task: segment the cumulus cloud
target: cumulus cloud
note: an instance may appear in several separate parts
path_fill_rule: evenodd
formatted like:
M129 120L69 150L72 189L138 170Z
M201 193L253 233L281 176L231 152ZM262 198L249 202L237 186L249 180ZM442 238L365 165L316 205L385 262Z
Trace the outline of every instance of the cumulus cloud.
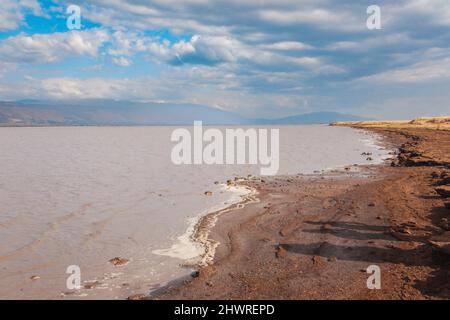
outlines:
M275 42L275 43L261 45L261 47L266 49L281 50L287 50L285 51L294 50L309 50L314 48L313 46L297 41L283 41L279 42Z
M29 36L25 34L20 34L0 41L0 56L3 61L15 62L38 63L47 63L57 61L70 56L80 56L84 55L93 57L97 56L99 48L107 41L109 37L106 31L98 29L92 29L84 31L72 31L63 33L43 34L37 34Z
M29 11L35 15L42 16L43 14L42 10L37 0L2 0L0 7L0 31L12 30L18 28L21 23L23 23L24 17L26 12Z
M127 67L131 65L132 63L132 61L131 60L124 57L113 57L112 60L115 65L123 67Z
M437 80L450 79L450 56L447 57L429 61L423 61L401 68L397 68L372 75L360 78L359 81L383 83L383 84L392 83L424 83Z
M82 7L82 19L97 24L99 28L61 33L35 34L30 30L22 28L20 33L0 41L0 78L26 71L30 65L48 64L72 57L88 57L82 63L89 76L81 76L73 69L56 70L60 76L70 72L73 77L59 77L44 79L27 79L24 84L13 85L4 80L0 88L3 96L44 95L55 97L91 97L169 100L216 105L226 109L249 113L263 110L278 115L279 109L294 112L315 106L322 108L334 105L349 105L365 96L370 96L371 84L385 89L382 94L392 94L391 86L401 86L406 92L409 86L421 85L421 91L431 90L433 84L448 81L450 52L450 2L446 0L377 0L381 10L383 29L370 31L366 29L367 7L372 1L334 0L159 0L145 1L123 0L72 0ZM42 14L42 10L35 0L4 0L0 9L0 17L11 17L0 21L0 30L12 30L25 23L24 18L27 13ZM345 86L365 88L355 98L352 93L337 92ZM124 68L109 68L111 63ZM141 77L144 70L150 73L147 77Z

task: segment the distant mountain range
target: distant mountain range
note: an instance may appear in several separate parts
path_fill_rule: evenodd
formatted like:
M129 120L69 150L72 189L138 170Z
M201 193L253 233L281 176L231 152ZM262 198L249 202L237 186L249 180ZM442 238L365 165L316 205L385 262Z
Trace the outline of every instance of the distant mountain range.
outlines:
M264 124L308 124L329 123L337 121L359 121L364 119L356 116L334 112L318 112L274 119L249 119L234 113L202 105L146 102L147 103L125 101L89 99L69 102L65 101L22 100L18 101L0 101L0 125L190 125L196 120L201 120L206 125L241 125Z

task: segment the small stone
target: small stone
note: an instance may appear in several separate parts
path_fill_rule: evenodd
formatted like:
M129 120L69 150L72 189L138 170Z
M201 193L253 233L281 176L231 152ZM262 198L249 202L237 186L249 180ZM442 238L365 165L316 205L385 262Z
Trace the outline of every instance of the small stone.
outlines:
M448 218L442 218L440 222L439 221L439 226L443 229L447 231L450 231L450 222Z
M115 258L109 260L109 262L113 264L115 266L123 266L129 263L129 261L128 259L119 257L115 257Z
M406 234L411 235L412 233L408 228L404 227L405 228L400 228L399 231L400 232L404 234Z
M312 259L313 264L317 265L318 264L322 264L324 261L322 257L318 256L314 255L316 256L312 256L311 261Z
M450 255L450 231L447 231L443 233L443 234L431 237L428 241L433 248L438 251L447 255Z
M371 207L375 207L375 203L373 202L371 202L367 204L369 205L367 206Z
M206 191L205 193L204 191L204 195L208 196L212 196L212 192L210 191Z
M92 289L99 285L101 283L98 281L95 281L87 283L84 285L85 290L86 289Z
M286 256L287 252L280 244L277 248L276 253L276 257L279 258L284 258Z
M199 271L195 271L191 273L191 277L194 278L198 278L200 276L200 272Z
M30 280L34 280L32 281L40 279L40 276L34 275L30 277Z
M147 295L141 293L139 294L135 294L128 297L127 300L143 300L148 297L147 296Z
M435 188L435 191L440 195L445 198L449 198L450 196L450 186L441 186L443 187Z

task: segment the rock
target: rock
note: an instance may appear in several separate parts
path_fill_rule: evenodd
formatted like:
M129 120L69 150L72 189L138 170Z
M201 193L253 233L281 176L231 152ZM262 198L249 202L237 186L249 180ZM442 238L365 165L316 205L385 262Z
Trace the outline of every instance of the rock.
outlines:
M314 265L318 265L323 264L324 261L322 257L314 255L311 259Z
M431 174L432 178L438 178L440 176L439 173L435 172L432 172Z
M395 238L401 241L409 241L411 240L409 235L411 235L412 234L410 230L408 228L400 226L394 226L390 229L389 234L391 235Z
M420 157L412 157L406 158L403 162L404 165L409 167L416 166L439 166L443 164L444 163L442 163L432 160L431 159L419 156Z
M30 277L30 280L34 280L32 281L40 279L40 276L34 275Z
M194 278L198 278L200 276L200 272L199 271L195 271L191 273L191 277Z
M409 235L413 234L412 233L408 228L409 227L404 226L402 228L401 226L398 230L398 232Z
M371 202L367 204L369 205L367 206L371 207L375 207L375 203L373 202Z
M281 245L279 245L276 250L276 257L279 258L284 258L286 256L287 252Z
M443 234L431 237L428 241L431 246L437 251L445 254L450 255L450 231L447 231L443 233Z
M119 257L115 257L115 258L109 260L109 262L113 264L115 266L123 266L129 263L129 261L128 259Z
M212 192L210 191L206 191L205 193L204 191L204 195L208 196L212 196Z
M443 178L450 177L450 172L448 171L442 171L440 175L440 178L445 179Z
M444 177L446 178L441 178L441 180L436 184L441 185L450 185L450 177Z
M328 261L331 262L336 262L337 260L337 258L335 257L332 257L328 258Z
M439 226L443 229L447 231L450 231L450 220L447 218L442 218L440 222L439 221Z
M87 283L84 285L85 290L86 289L92 289L99 285L101 283L98 281L95 281Z
M219 181L215 181L214 184L217 185L219 184Z
M324 231L331 231L333 229L332 225L328 224L324 224L321 226L321 230Z
M147 298L147 295L140 293L142 294L135 294L128 297L127 300L143 300Z
M450 186L446 186L448 185L440 187L439 188L435 188L435 191L440 195L443 197L448 198L450 197Z
M371 157L367 157L366 159L367 161L371 161L374 159Z

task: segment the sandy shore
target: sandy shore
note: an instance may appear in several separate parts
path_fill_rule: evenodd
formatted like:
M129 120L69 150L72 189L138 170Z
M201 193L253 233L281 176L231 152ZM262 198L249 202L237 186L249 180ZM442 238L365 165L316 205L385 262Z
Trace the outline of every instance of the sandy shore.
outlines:
M207 241L214 246L214 259L201 268L192 280L170 286L153 298L160 299L450 299L449 248L450 244L449 225L450 216L448 192L450 180L450 132L421 129L371 129L385 137L385 143L401 151L384 165L362 167L352 166L343 171L323 174L251 179L239 183L257 190L259 201L249 201L244 208L236 208L218 216L205 217L198 229L207 228L208 232L203 232L203 241ZM369 265L378 265L381 270L381 290L369 290L366 284L368 276L366 270ZM211 225L210 219L219 220Z

